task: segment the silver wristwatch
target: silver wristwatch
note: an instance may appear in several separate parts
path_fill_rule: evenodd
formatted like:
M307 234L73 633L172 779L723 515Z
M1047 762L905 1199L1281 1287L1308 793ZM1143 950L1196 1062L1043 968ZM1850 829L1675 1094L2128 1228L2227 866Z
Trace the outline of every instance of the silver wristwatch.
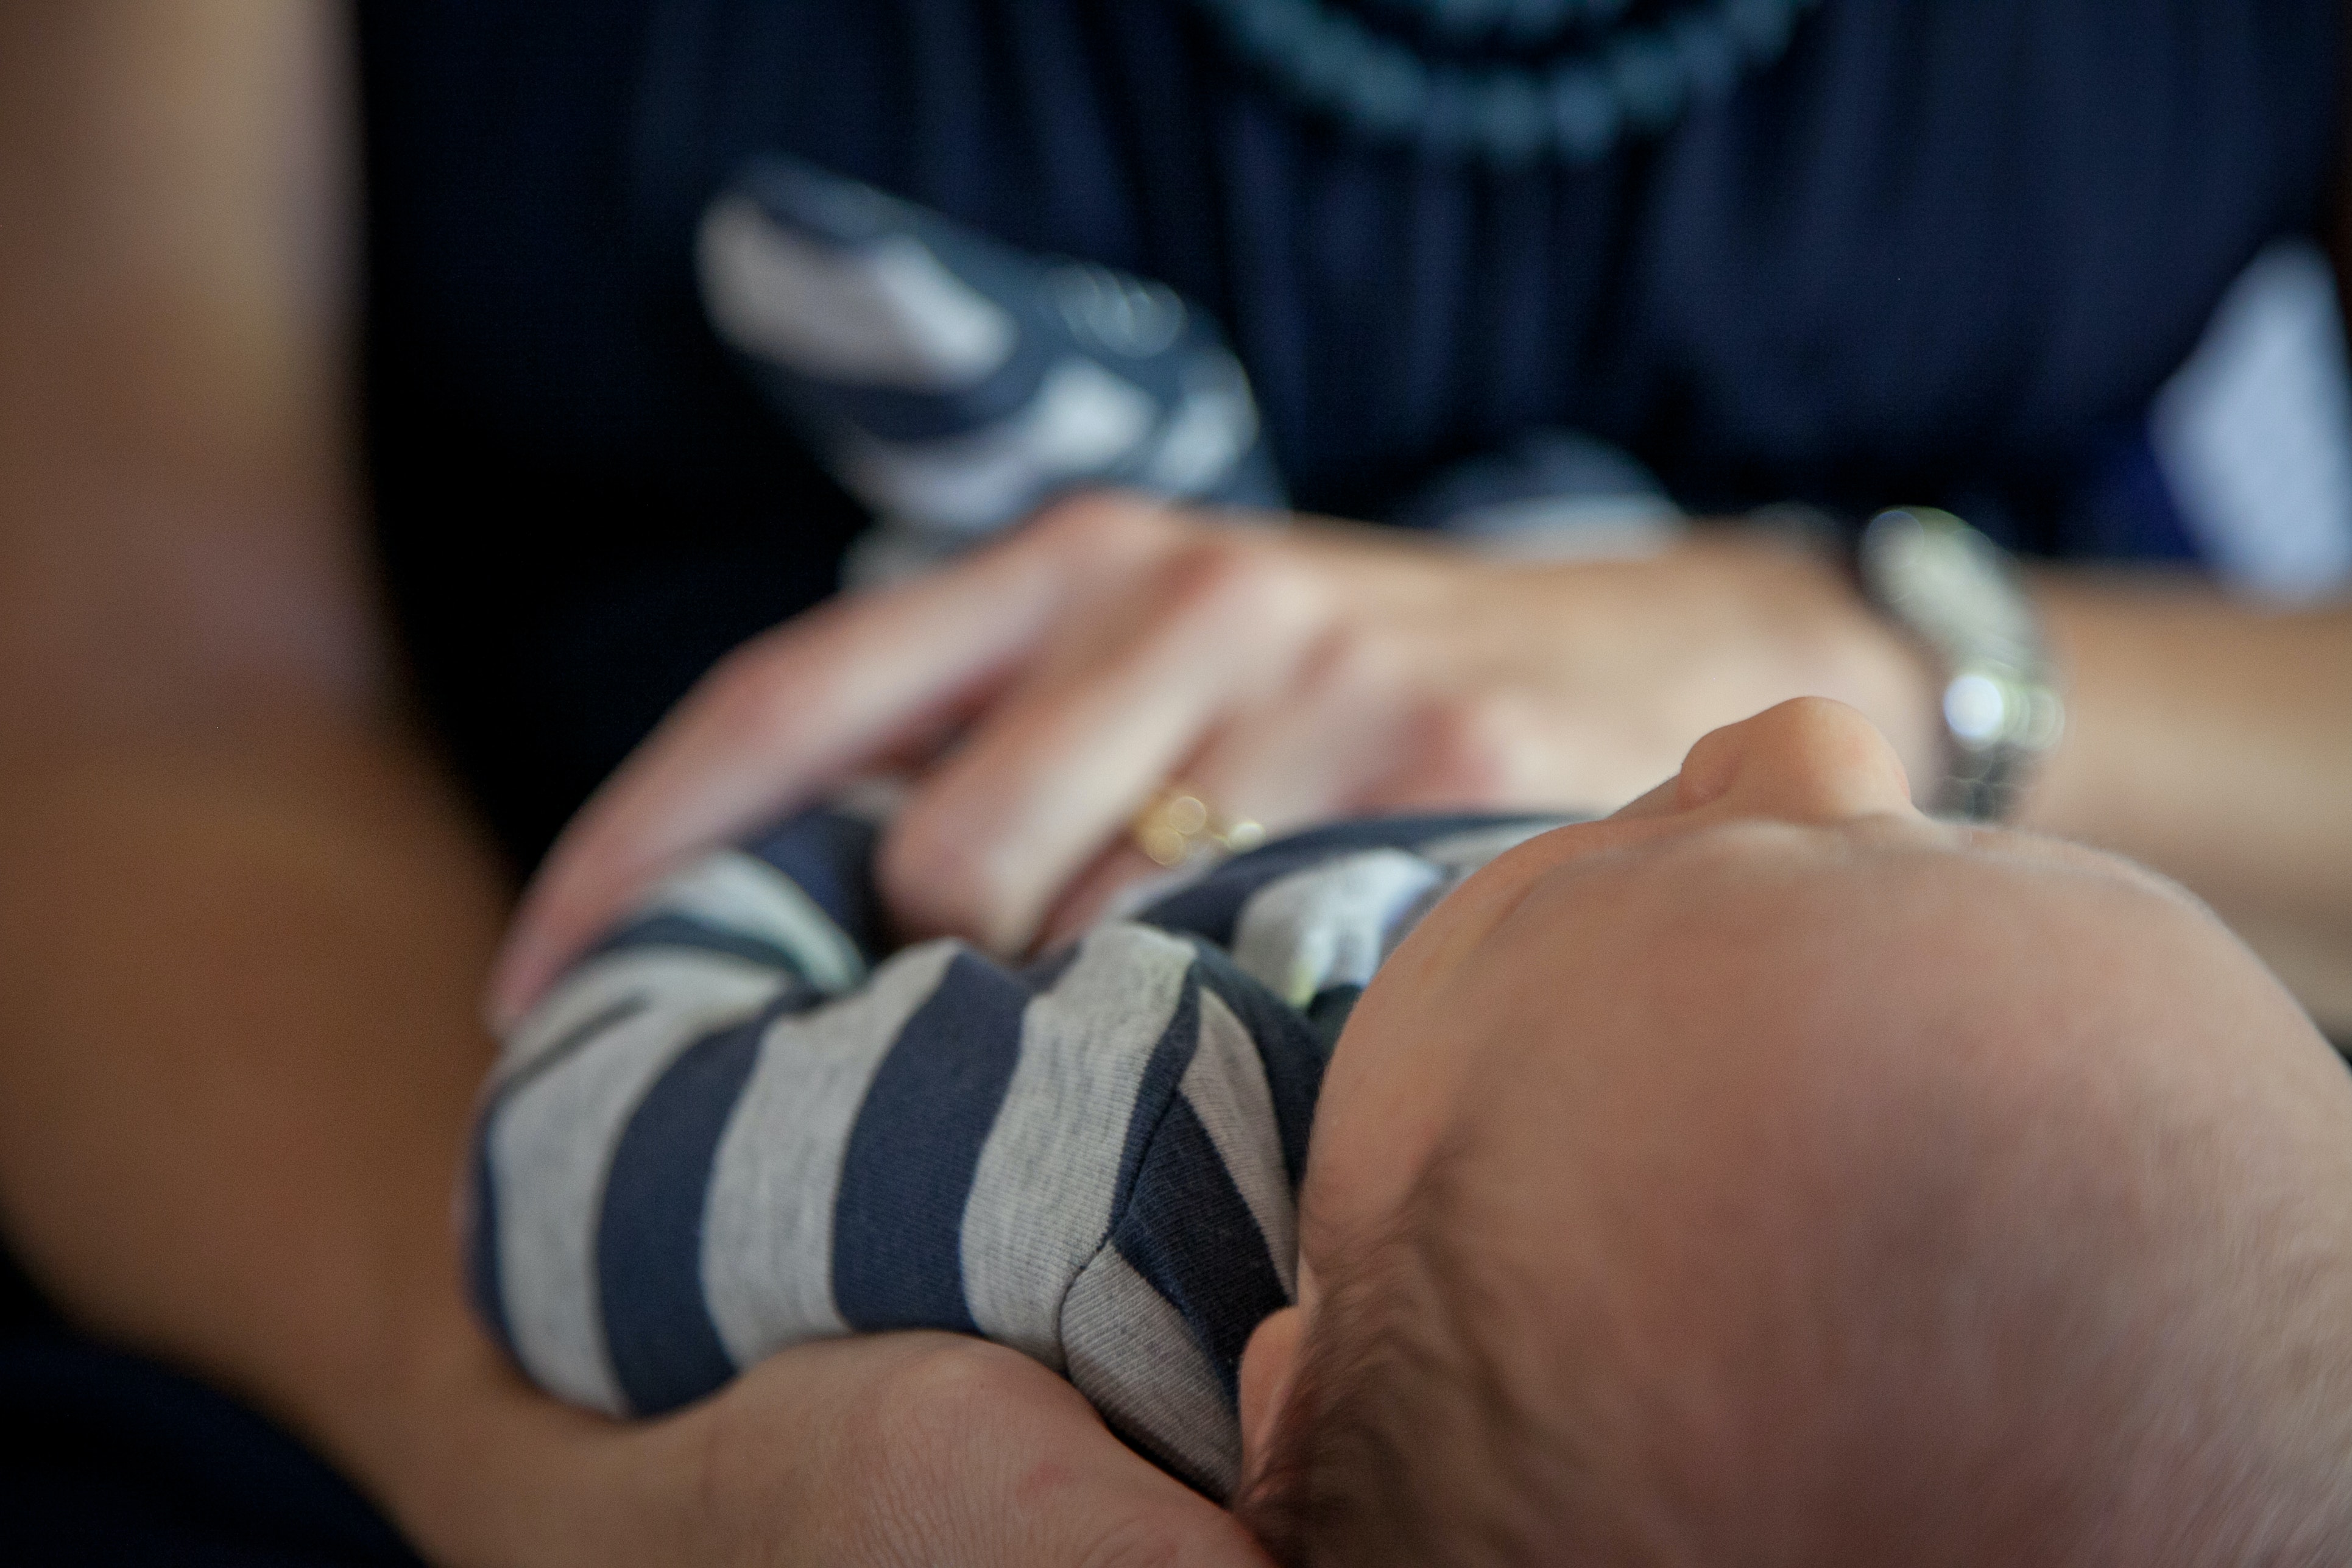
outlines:
M1908 507L1883 510L1865 526L1859 538L1855 563L1868 600L1904 629L1928 657L1938 682L1947 746L1947 772L1940 789L1925 804L1937 814L1994 822L2009 816L2035 764L2056 744L2063 728L2063 706L2038 618L2011 557L1978 531L1947 511Z

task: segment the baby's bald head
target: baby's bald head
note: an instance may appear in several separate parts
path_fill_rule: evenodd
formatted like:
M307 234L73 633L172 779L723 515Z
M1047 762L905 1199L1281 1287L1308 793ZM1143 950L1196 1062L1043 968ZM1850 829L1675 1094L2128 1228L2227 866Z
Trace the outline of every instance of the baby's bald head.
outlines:
M1805 821L1801 813L1622 843L1504 874L1464 941L1442 931L1373 995L1334 1069L1333 1128L1309 1180L1307 1312L1265 1336L1245 1514L1295 1562L2069 1564L2344 1562L2352 1549L2352 1083L2273 980L2196 905L2117 862L2004 836L1962 837L1890 811ZM1446 1058L1402 1096L1391 1084L1440 1036ZM1385 1146L1402 1168L1384 1182L1349 1165Z

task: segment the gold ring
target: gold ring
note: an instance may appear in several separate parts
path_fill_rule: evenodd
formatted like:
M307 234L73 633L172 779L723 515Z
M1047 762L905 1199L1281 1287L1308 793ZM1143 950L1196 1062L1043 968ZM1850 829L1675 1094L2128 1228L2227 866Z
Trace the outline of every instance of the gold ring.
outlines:
M1173 781L1164 785L1130 822L1130 837L1142 852L1160 866L1173 868L1210 851L1239 855L1265 842L1265 828L1252 819L1224 817L1213 810L1195 787Z

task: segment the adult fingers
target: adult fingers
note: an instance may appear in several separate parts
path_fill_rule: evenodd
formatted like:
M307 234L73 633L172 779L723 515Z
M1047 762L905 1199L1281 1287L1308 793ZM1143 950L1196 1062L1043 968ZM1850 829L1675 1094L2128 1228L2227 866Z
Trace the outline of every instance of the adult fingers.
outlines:
M895 590L831 602L745 645L714 668L598 792L560 838L529 889L494 975L489 1011L501 1023L517 1016L571 956L647 883L686 857L773 818L892 754L941 736L980 705L1098 583L1122 581L1172 546L1181 532L1164 508L1108 494L1074 499L969 561Z
M1223 823L1249 822L1268 837L1360 810L1395 765L1399 710L1404 702L1391 659L1361 637L1345 632L1318 639L1287 688L1276 699L1228 719L1173 774ZM1082 931L1128 890L1165 872L1124 830L1064 890L1046 922L1041 945L1053 945Z
M1022 662L1086 583L1152 542L1129 518L1126 525L1025 534L948 570L898 589L832 602L748 643L717 665L604 786L562 836L529 889L496 971L490 997L493 1018L509 1021L531 1002L562 963L649 881L689 854L734 837L803 803L885 755L950 728Z
M1002 697L911 800L887 837L881 865L884 889L903 925L913 932L956 931L1005 952L1023 950L1068 881L1123 831L1130 816L1227 713L1258 704L1285 684L1322 614L1321 584L1265 540L1205 530L1127 592L1096 605L1067 635L1085 653L1040 652L1038 677Z
M686 1463L705 1559L816 1564L838 1568L1117 1568L1146 1564L1213 1568L1267 1568L1265 1557L1230 1515L1159 1470L1114 1438L1075 1388L1015 1352L972 1340L923 1333L803 1347L761 1363L709 1406L677 1418L667 1457Z

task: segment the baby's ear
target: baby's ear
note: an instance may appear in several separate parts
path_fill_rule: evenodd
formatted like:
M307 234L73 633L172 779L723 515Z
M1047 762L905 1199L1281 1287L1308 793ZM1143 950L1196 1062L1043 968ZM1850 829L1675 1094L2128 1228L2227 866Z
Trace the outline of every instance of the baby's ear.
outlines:
M1278 1310L1261 1321L1244 1346L1238 1370L1238 1396L1243 1450L1242 1476L1244 1488L1257 1471L1278 1416L1291 1387L1306 1320L1300 1308L1294 1305Z

